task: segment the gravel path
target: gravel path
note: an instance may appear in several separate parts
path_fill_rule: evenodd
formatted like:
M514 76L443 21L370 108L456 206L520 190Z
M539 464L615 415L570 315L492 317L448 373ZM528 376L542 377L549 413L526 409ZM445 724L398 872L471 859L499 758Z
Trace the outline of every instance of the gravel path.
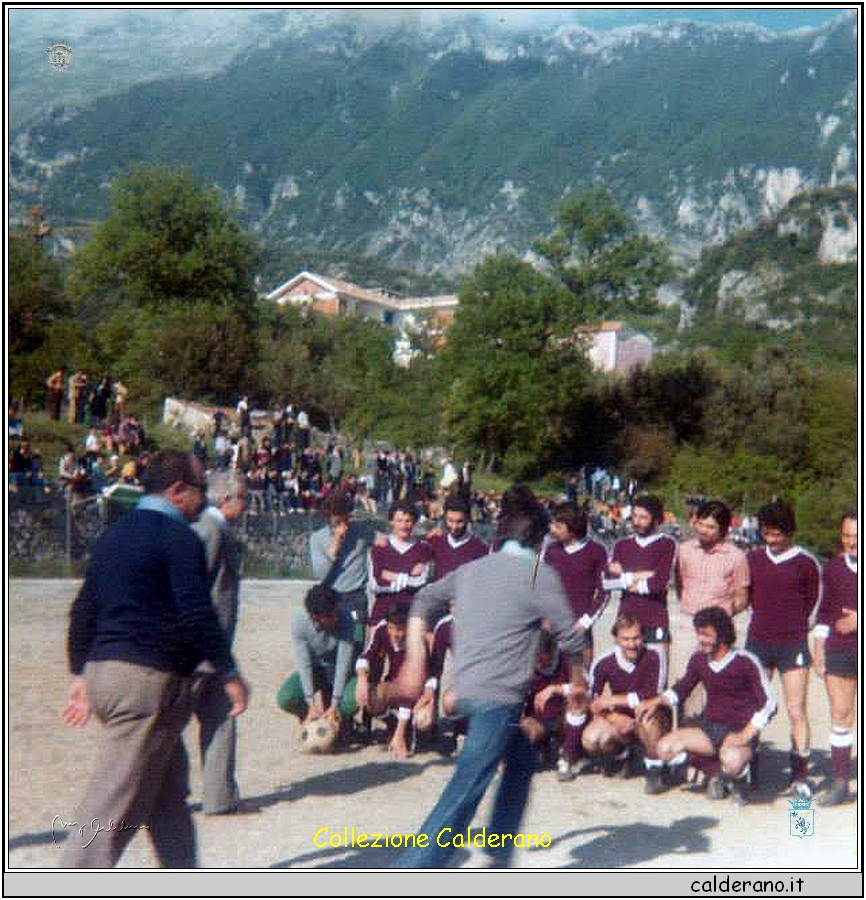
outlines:
M309 583L294 581L245 581L235 654L254 690L250 707L239 722L239 784L252 812L237 816L212 818L195 813L203 867L386 867L398 850L315 847L314 834L323 827L338 833L354 826L357 832L410 833L420 825L450 775L452 762L436 753L423 753L402 764L391 761L379 745L322 758L299 755L297 723L274 706L275 692L292 667L289 622ZM788 801L781 795L788 744L786 715L781 710L765 733L761 792L754 804L740 811L728 801L715 802L681 787L654 798L644 797L642 779L624 780L588 775L562 786L548 770L536 776L522 831L552 836L550 849L517 851L520 867L755 869L816 867L853 868L857 863L857 808L854 804L831 810L815 808L815 834L804 841L789 836ZM54 868L60 861L65 822L74 821L100 733L97 724L76 731L62 726L59 715L68 683L65 661L65 633L68 610L78 584L71 580L11 580L8 601L8 817L9 865L14 868ZM814 770L819 780L828 773L828 709L823 685L813 678L810 693ZM120 862L125 869L156 865L148 841L136 838ZM609 648L610 608L596 633L597 653ZM191 802L197 803L201 775L193 765ZM478 829L486 823L488 806L485 801L472 825ZM455 862L464 866L472 860L463 852Z

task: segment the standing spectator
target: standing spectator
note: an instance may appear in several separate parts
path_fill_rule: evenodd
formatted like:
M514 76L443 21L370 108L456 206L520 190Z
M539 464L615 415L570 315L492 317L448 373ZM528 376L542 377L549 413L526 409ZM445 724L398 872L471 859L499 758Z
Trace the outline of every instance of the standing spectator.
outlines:
M208 480L208 505L193 527L204 546L212 601L230 649L233 642L238 613L239 593L243 544L232 526L240 520L246 508L246 486L242 477L236 473L211 474ZM204 662L197 668L193 686L193 708L199 723L199 746L204 769L202 808L206 815L234 813L238 808L239 793L235 777L236 747L236 721L231 715L231 705L223 687L223 679L210 662Z
M8 438L22 438L24 433L23 422L20 413L20 407L17 400L9 403L8 428Z
M222 434L225 421L225 414L221 408L217 407L214 412L213 417L214 432L215 436Z
M203 469L207 470L207 448L204 431L199 430L195 433L192 448L192 453L199 461Z
M444 493L447 493L454 487L458 480L458 474L450 458L446 458L443 465L443 472L440 481L440 487Z
M215 452L215 465L217 469L226 469L231 459L231 448L227 436L221 431L217 431L214 442Z
M33 461L29 440L23 437L20 444L13 450L10 467L12 478L12 483L15 489L20 490L32 483Z
M61 365L58 371L52 374L46 381L47 394L46 403L50 419L53 421L59 421L67 370L65 365Z
M820 801L822 806L836 806L850 800L849 786L857 680L858 619L857 512L853 511L845 515L841 523L840 541L842 553L828 562L824 570L824 590L815 628L814 667L817 675L824 678L830 704L831 726L830 742L832 783L830 788Z
M237 412L241 436L250 439L252 435L250 414L248 397L246 395L242 397L237 406Z
M112 394L112 387L110 379L108 375L104 374L100 380L94 387L90 396L89 411L90 425L99 428L108 415Z
M80 370L76 370L70 378L68 386L69 390L69 422L72 424L82 424L84 421L87 389L88 379L86 373Z
M95 545L85 580L71 609L68 646L70 668L74 676L63 713L64 722L75 727L86 725L93 711L104 727L103 742L84 801L82 820L127 826L95 835L83 843L70 836L62 862L63 868L113 867L136 830L146 828L163 867L193 868L197 862L194 824L186 803L188 762L180 735L191 713L190 677L197 663L208 659L223 680L234 717L247 706L247 687L238 674L209 593L204 548L187 523L196 518L204 500L204 473L195 459L177 451L166 451L153 457L145 472L145 496L134 511L116 521Z
M113 384L113 396L112 423L117 426L124 419L126 411L126 404L128 396L128 388L118 379Z
M298 445L302 451L306 450L310 445L311 431L309 418L305 410L302 409L298 411L296 422L297 434L297 441Z

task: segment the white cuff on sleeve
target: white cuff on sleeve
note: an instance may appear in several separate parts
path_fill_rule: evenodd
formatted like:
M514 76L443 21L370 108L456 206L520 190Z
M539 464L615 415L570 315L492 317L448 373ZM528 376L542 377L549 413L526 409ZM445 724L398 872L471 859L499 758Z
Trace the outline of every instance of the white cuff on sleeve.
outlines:
M399 721L407 721L411 720L412 714L412 709L405 707L399 707L397 714Z
M587 614L583 614L578 620L578 625L585 630L587 630L593 625L593 619Z
M355 667L356 671L366 671L370 668L368 660L364 658L359 658L356 662Z
M670 704L674 707L678 706L679 702L679 698L675 691L671 688L664 692L663 696L668 700Z
M754 727L760 731L766 727L767 723L767 718L759 712L756 712L751 718L750 722Z
M624 572L621 577L622 583L626 589L631 589L634 582L633 574L628 572Z
M830 626L825 624L817 624L813 630L814 634L817 639L827 639L830 634Z
M629 692L627 695L627 700L628 704L631 709L636 709L640 702L640 698L636 692Z
M430 677L425 683L424 688L435 691L438 687L438 679L435 677Z
M567 698L571 695L572 691L572 687L571 683L563 683L561 686L562 695Z

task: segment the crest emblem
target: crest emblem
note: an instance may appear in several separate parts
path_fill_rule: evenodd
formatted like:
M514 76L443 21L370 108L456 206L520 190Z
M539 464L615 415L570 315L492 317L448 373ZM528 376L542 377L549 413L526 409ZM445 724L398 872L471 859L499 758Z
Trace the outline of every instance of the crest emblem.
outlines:
M814 811L811 807L811 800L800 798L788 801L792 808L789 812L790 830L790 835L800 838L814 835Z
M67 44L59 42L51 45L47 50L51 67L55 71L61 71L67 69L71 61L72 48Z

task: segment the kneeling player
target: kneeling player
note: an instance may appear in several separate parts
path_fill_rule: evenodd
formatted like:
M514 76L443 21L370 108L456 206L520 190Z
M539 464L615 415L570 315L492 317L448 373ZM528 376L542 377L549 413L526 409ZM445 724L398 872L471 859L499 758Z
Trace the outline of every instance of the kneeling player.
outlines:
M592 719L583 732L581 745L589 755L603 755L606 759L605 771L613 771L617 765L626 763L631 747L636 743L642 745L647 772L645 791L653 795L664 790L664 763L658 758L658 741L671 727L671 715L667 709L650 718L636 719L635 712L641 702L662 692L666 683L665 659L659 651L643 643L641 623L635 616L619 615L612 630L615 642L615 648L597 659L590 672ZM609 693L602 693L607 685Z
M567 656L560 651L553 636L548 632L542 632L541 642L537 655L536 664L530 680L524 711L519 725L533 746L539 748L543 752L551 750L551 740L562 741L567 696L571 694L571 676Z
M690 658L685 674L673 687L657 697L641 702L637 709L638 721L654 719L663 705L672 707L682 704L699 683L703 685L707 696L706 706L700 718L663 736L658 743L659 758L670 763L683 763L689 753L718 761L722 772L718 775L718 766L709 766L708 794L713 799L721 799L731 790L738 804L746 803L746 791L750 778L750 763L754 756L760 733L776 710L776 704L766 673L758 659L749 652L734 649L736 634L731 617L720 607L710 607L697 612L693 621L700 649Z
M389 745L390 752L396 759L404 759L412 753L412 742L409 738L413 711L412 706L394 694L391 684L396 678L405 656L405 645L407 612L403 607L395 606L387 612L387 618L374 627L368 645L356 662L357 679L356 698L358 706L369 715L379 717L390 717L396 715L396 724Z

